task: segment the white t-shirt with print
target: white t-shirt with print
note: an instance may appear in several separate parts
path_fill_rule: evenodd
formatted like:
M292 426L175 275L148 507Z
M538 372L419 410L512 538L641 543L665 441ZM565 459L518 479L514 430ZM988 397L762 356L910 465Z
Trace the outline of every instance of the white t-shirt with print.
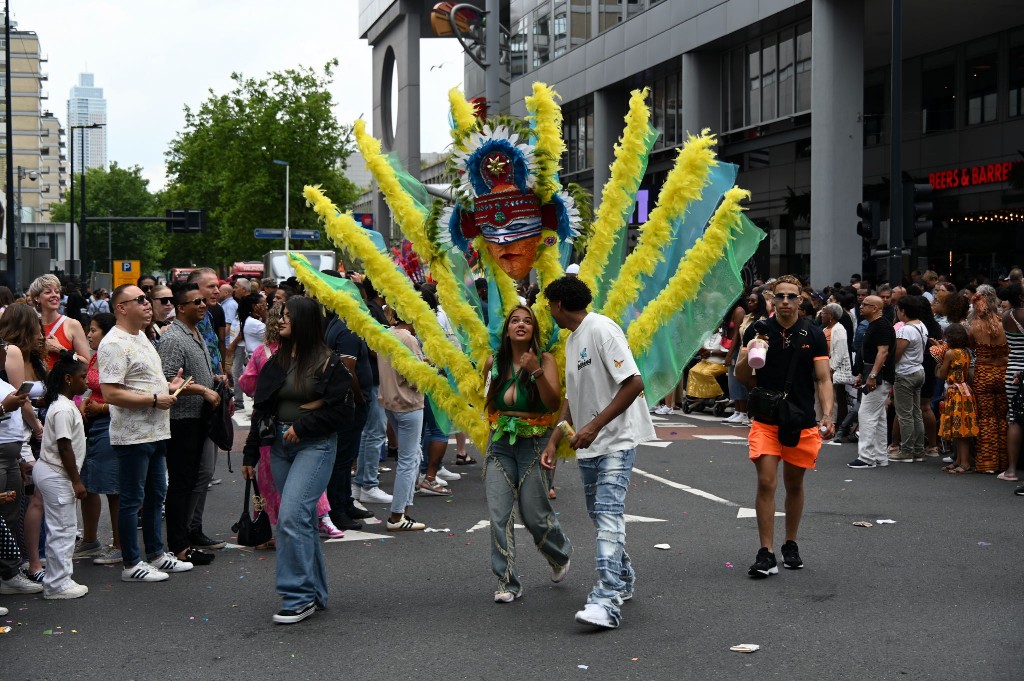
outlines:
M40 459L45 461L56 469L64 471L64 467L60 456L58 443L61 438L70 440L75 458L76 467L80 471L84 462L86 453L86 438L82 416L79 410L72 401L63 395L58 395L56 400L47 408L41 446Z
M606 408L618 392L622 382L640 373L620 327L609 318L591 312L583 320L578 328L568 336L566 347L566 397L569 402L574 425L578 430ZM642 394L621 414L603 428L589 448L577 450L577 458L585 459L635 448L639 443L655 439L656 435L645 401Z
M895 374L900 375L906 375L914 373L923 368L924 355L928 340L928 332L923 323L918 321L904 324L896 333L897 340L905 340L909 343L895 367Z
M100 383L121 385L134 392L147 395L168 393L168 383L163 374L161 361L156 350L143 333L133 335L116 326L103 337L98 350L98 364ZM170 411L151 407L132 409L110 405L111 419L109 430L111 445L140 444L170 439Z

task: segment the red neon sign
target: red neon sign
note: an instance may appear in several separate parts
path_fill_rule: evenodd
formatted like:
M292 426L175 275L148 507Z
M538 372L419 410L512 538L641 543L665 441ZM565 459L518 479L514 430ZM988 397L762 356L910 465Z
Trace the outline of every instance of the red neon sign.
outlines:
M940 171L929 174L928 179L933 189L938 190L1006 182L1013 167L1022 161L1007 161L1005 162Z

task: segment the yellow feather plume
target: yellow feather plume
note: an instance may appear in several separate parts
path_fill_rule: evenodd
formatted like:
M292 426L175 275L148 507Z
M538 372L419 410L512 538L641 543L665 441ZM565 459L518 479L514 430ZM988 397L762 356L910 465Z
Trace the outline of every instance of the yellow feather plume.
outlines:
M464 395L474 395L482 392L481 378L467 357L450 343L439 325L433 312L403 273L399 272L390 258L379 251L375 245L349 214L339 214L335 205L316 187L306 186L304 192L307 201L324 222L329 237L343 250L363 263L366 272L372 279L377 289L401 317L413 325L423 342L425 354L440 367L446 369L456 378L460 392Z
M481 367L491 353L488 330L476 311L465 300L461 289L454 275L448 268L448 257L444 255L432 263L430 272L437 284L437 290L439 301L455 327L466 334L469 345L468 351L474 364Z
M549 303L543 292L547 285L565 274L560 262L557 245L542 247L535 264L538 275L538 285L541 291L537 296L532 309L538 321L540 337L545 342L550 336L552 329L552 322L549 312ZM542 240L550 235L555 232L544 231L542 235Z
M621 138L614 148L615 159L611 167L610 177L602 191L600 206L597 212L585 257L580 265L579 278L593 291L597 291L597 279L603 272L620 233L623 217L633 206L633 197L641 182L645 165L646 137L649 127L650 110L645 101L649 92L648 88L631 92L628 112L625 117L626 125Z
M534 82L532 91L534 95L525 97L525 104L529 114L527 118L533 122L533 131L536 136L535 155L537 167L537 177L535 185L535 192L543 203L548 203L553 195L562 188L556 176L560 168L560 160L566 148L562 135L562 111L554 99L558 96L554 89L542 83Z
M448 93L450 108L455 125L451 132L452 138L456 144L460 144L466 135L477 127L478 120L473 105L466 100L463 93L456 88L452 88Z
M734 187L725 193L724 199L717 209L705 232L686 253L675 273L661 293L648 304L640 315L628 328L627 341L634 354L641 355L647 351L657 331L686 304L696 299L703 281L712 268L722 259L733 232L740 223L739 218L744 209L739 202L750 198L750 191Z
M313 296L338 313L346 322L351 330L364 340L371 349L388 358L393 367L421 392L429 395L451 418L461 431L467 433L481 451L486 451L489 430L479 411L453 392L447 381L432 367L419 359L397 338L375 320L349 294L334 289L301 267L296 267L296 276Z
M691 136L680 151L675 164L660 192L657 207L651 212L649 220L641 227L639 244L626 260L614 287L610 290L602 313L621 324L627 306L637 298L642 284L642 278L653 273L659 261L664 260L662 253L666 245L672 237L672 219L684 213L690 203L700 197L703 188L708 184L710 168L717 165L713 148L717 140L706 128L699 136Z

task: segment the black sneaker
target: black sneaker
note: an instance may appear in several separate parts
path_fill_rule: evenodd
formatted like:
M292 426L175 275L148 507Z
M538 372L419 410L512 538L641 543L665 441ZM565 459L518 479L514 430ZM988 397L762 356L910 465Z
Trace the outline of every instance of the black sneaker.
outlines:
M187 549L183 558L179 558L179 560L191 563L198 566L203 566L211 564L215 560L216 555L212 553L194 548Z
M1018 487L1014 490L1014 494L1018 496L1024 496L1024 485Z
M190 533L190 543L192 547L203 549L222 549L226 546L226 542L213 539L205 535L201 530Z
M781 550L783 561L783 566L788 569L802 569L804 565L799 553L797 543L793 541L787 541L782 545Z
M273 616L273 622L281 624L292 624L300 622L313 614L316 610L316 604L311 602L298 610L284 609L281 610Z
M359 508L354 505L344 513L351 519L358 520L371 518L375 517L373 513L367 510Z
M861 469L865 469L876 468L876 464L873 462L868 462L858 458L847 464L848 468Z
M330 516L331 520L339 530L351 530L356 531L362 529L363 524L354 520L347 514L343 512L337 512L331 511Z
M773 575L778 574L779 571L775 555L763 546L758 552L754 564L749 568L748 573L752 578L761 579Z

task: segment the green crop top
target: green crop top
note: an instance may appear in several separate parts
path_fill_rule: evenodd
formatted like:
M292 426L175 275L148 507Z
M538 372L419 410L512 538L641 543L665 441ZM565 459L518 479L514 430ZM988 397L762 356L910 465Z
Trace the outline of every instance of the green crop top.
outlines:
M520 369L501 385L495 396L495 406L500 411L512 411L528 413L545 413L549 412L539 395L534 403L530 401L528 389L529 385L528 375ZM505 398L508 391L514 384L516 388L516 398L513 404L506 403Z

